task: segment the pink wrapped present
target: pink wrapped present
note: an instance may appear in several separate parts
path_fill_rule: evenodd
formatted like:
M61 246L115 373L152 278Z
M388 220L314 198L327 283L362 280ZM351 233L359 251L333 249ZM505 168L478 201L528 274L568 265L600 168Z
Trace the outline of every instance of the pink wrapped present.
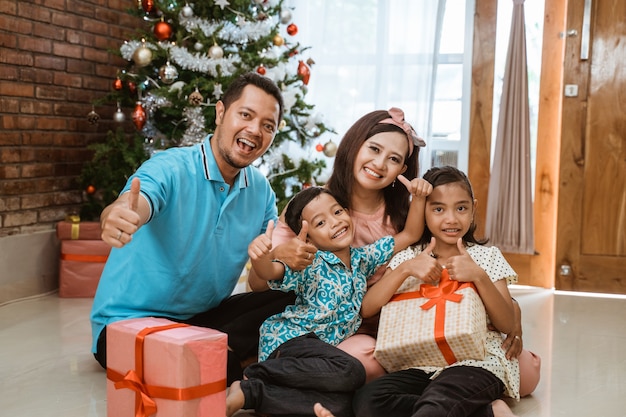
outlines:
M226 412L226 383L227 335L216 330L187 325L160 318L140 318L115 322L107 326L107 417L181 417L205 417L224 416Z
M417 284L412 287L404 288L405 292L395 294L387 305L382 308L374 356L388 372L411 368L432 366L443 367L465 359L484 360L487 331L486 312L481 299L472 284L450 280L445 268L438 286L422 284L416 292Z
M56 228L56 232L58 240L101 240L101 232L100 223L91 221L81 222L79 216L75 215L68 215L65 220L57 223Z
M61 251L59 269L59 297L93 297L95 293L102 271L111 249L111 247L102 240L61 240Z

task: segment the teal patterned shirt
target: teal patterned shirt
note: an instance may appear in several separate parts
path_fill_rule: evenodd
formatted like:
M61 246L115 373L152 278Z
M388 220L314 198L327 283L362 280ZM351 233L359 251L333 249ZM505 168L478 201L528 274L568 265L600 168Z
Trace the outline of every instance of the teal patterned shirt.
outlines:
M369 245L357 248L351 248L351 268L347 268L339 258L330 252L318 250L311 265L301 271L294 271L287 267L283 279L269 282L270 288L287 292L293 290L296 295L295 305L287 306L284 312L272 316L265 320L260 329L259 361L263 361L277 348L283 343L293 338L313 332L322 340L335 346L356 332L361 323L360 310L366 287L367 279L373 275L377 268L389 261L393 253L395 243L392 236L386 236Z

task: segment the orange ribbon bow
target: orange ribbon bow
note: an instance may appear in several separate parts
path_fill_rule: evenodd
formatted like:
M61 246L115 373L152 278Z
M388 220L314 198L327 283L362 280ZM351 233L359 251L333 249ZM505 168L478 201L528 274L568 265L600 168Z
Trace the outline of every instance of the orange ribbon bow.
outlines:
M439 284L436 286L429 284L421 284L419 290L405 293L395 294L389 301L398 301L419 298L425 298L429 300L420 306L422 309L427 310L436 306L435 315L435 340L447 363L450 364L457 362L457 359L445 338L445 310L446 302L449 301L458 303L463 299L463 294L457 294L456 291L468 287L475 288L473 284L468 282L461 283L450 279L447 270L444 268Z

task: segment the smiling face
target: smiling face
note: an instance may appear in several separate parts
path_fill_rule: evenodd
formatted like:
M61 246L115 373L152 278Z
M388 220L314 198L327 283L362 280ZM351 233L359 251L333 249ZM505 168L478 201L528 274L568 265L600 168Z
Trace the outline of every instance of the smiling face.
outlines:
M276 134L280 113L280 106L274 97L254 85L247 85L243 90L241 96L226 109L221 101L216 104L216 128L214 136L211 140L211 146L221 172L227 182L231 183L233 179L241 169L249 165L265 153L271 144Z
M436 238L437 244L435 252L439 254L456 250L457 240L465 235L470 228L473 220L475 207L475 202L465 188L459 183L452 182L447 184L436 186L427 198L425 214L426 225L432 234L432 236Z
M384 132L373 135L363 143L356 156L354 162L354 186L367 190L381 190L393 182L397 176L406 171L405 159L408 153L408 144L405 134L398 132Z
M352 244L353 238L353 226L351 218L345 209L336 201L334 197L327 193L322 193L309 202L302 210L302 220L306 220L308 224L308 240L320 250L336 252L348 248Z

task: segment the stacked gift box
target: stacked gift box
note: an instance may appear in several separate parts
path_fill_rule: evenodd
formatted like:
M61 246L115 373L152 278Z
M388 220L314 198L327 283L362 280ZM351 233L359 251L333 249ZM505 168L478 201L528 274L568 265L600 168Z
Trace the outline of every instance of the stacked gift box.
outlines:
M99 222L81 222L77 216L69 216L66 220L57 223L57 236L61 243L61 248L59 274L59 296L71 298L76 297L93 297L95 293L104 265L112 248L101 239L101 231Z

